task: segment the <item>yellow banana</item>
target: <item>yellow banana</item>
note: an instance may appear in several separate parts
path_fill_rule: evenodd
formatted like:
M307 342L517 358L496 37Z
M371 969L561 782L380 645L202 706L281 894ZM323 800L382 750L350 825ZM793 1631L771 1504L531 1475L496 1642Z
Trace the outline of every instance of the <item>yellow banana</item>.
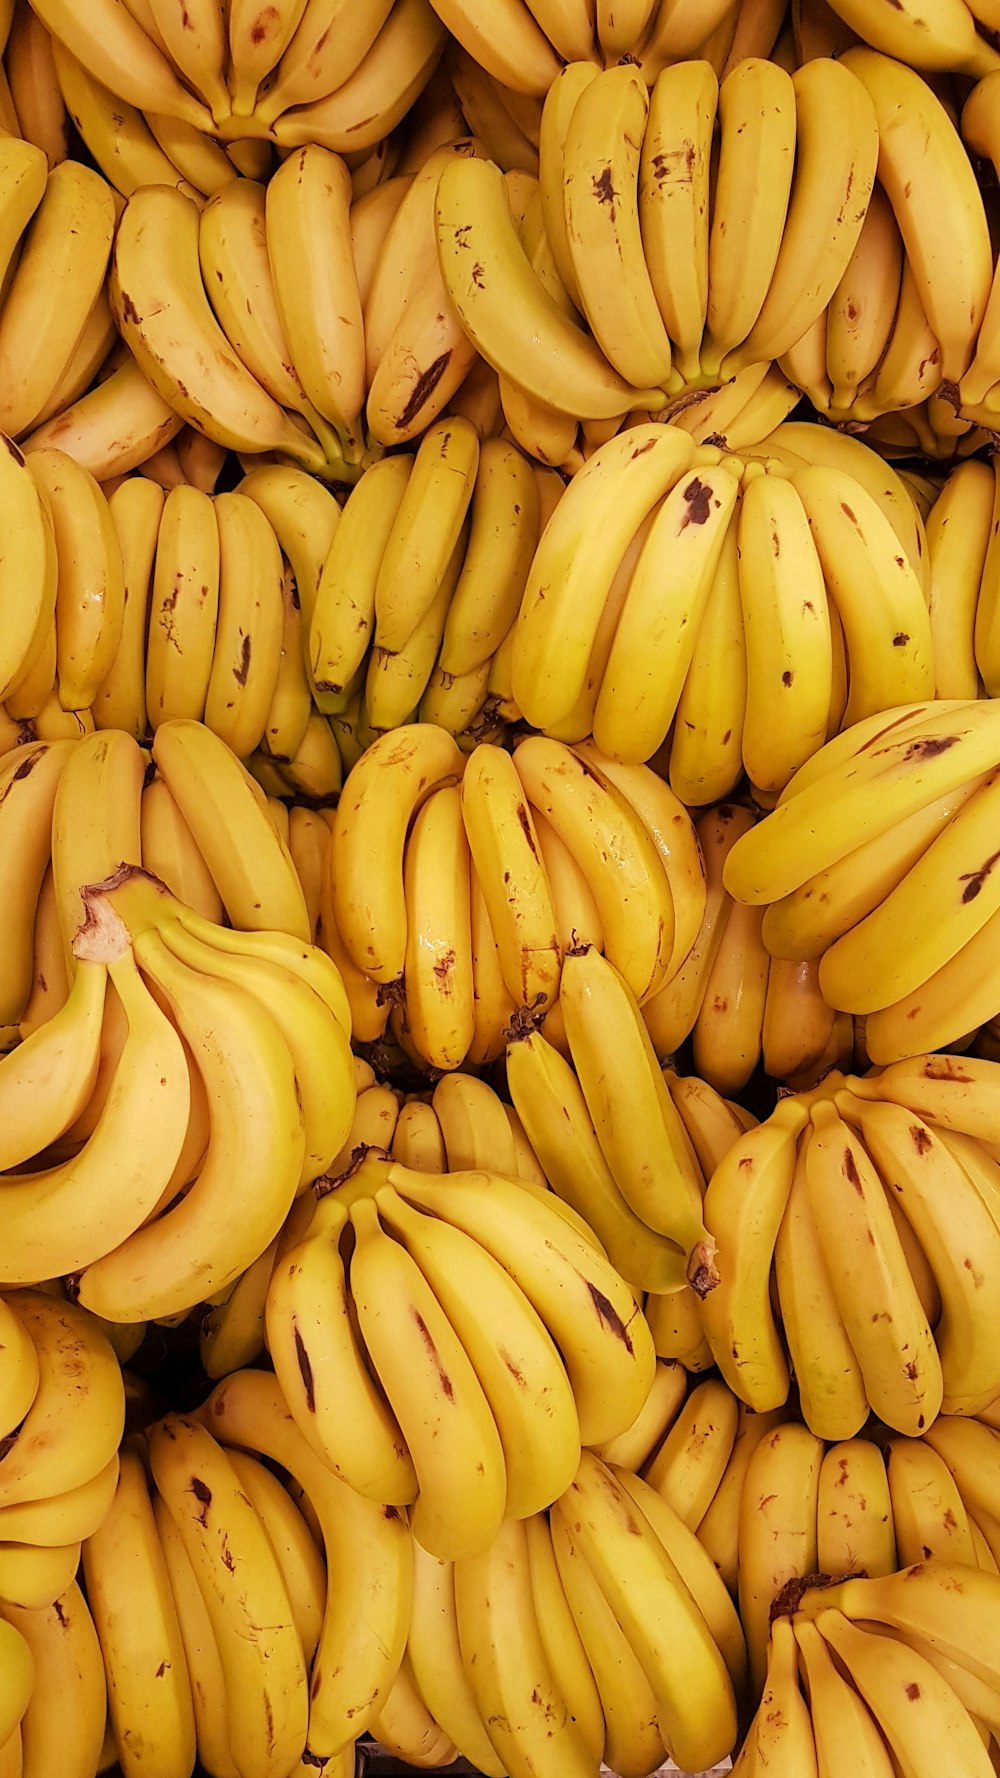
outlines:
M850 410L854 395L866 377L876 369L888 342L897 308L903 264L902 240L893 212L881 184L877 180L855 249L828 307L826 342L826 364L831 386L831 406Z
M18 1291L16 1318L34 1346L38 1361L38 1386L25 1417L9 1440L0 1478L0 1508L44 1501L94 1480L116 1454L124 1426L124 1390L117 1358L94 1318L75 1305L33 1290Z
M322 568L309 627L308 642L309 669L319 708L332 711L342 708L350 686L364 660L375 627L376 589L381 564L413 470L414 458L405 453L385 458L370 467L351 491Z
M236 493L224 493L214 499L215 517L218 533L220 572L215 642L204 705L204 722L240 759L247 758L263 737L279 674L284 611L281 553L272 528L257 504ZM178 715L195 713L177 710Z
M820 1467L824 1451L823 1442L799 1424L791 1423L776 1427L757 1444L747 1466L743 1484L739 1522L739 1606L749 1653L752 1693L758 1696L764 1685L768 1654L769 1615L773 1600L787 1580L812 1575L817 1569L817 1507Z
M817 1518L817 1556L820 1573L836 1575L861 1571L872 1576L894 1572L898 1566L892 1501L882 1454L874 1445L859 1437L829 1447L820 1466Z
M182 85L163 52L137 22L127 7L116 7L106 0L85 17L78 16L63 0L45 0L37 13L50 34L84 65L88 72L119 97L140 108L182 119L205 131L211 131L211 118L203 105Z
M58 588L55 606L57 670L60 702L67 711L89 709L114 660L121 639L124 617L124 573L121 548L107 500L93 475L58 449L33 451L27 465L51 520L58 567Z
M6 1603L2 1607L5 1627L17 1632L27 1645L38 1679L20 1722L22 1763L16 1768L14 1778L42 1778L42 1773L62 1765L68 1778L90 1778L99 1768L107 1714L107 1690L101 1648L87 1603L75 1579L56 1600L41 1610L28 1610ZM5 1703L23 1674L9 1640L5 1642ZM72 1714L73 1738L67 1743L66 1716ZM62 1708L52 1708L57 1699Z
M683 60L663 70L652 87L641 151L638 200L644 253L656 301L675 354L675 369L688 384L700 376L699 356L707 315L709 275L709 197L711 146L720 87L714 70L707 61Z

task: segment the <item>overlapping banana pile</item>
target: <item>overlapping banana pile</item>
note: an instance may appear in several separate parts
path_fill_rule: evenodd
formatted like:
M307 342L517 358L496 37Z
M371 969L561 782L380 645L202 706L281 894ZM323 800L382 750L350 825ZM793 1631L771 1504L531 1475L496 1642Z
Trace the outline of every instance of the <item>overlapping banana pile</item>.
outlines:
M464 1762L486 1778L633 1778L726 1765L745 1778L992 1778L1000 1766L1000 485L993 453L1000 430L1000 3L987 0L355 0L0 0L0 1778L352 1778Z

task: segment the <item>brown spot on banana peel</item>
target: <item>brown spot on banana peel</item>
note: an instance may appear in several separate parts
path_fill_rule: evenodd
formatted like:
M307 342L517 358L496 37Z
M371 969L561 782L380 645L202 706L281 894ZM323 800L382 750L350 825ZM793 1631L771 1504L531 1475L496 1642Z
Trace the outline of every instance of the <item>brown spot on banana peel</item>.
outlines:
M961 900L963 905L975 899L980 893L987 879L1000 858L1000 849L998 849L974 872L966 873L959 878L959 882L965 885L962 893Z
M864 1192L852 1150L848 1146L843 1151L842 1170L844 1176L852 1186L859 1196L863 1197Z
M405 405L396 420L396 426L400 428L408 426L413 422L439 382L446 369L452 355L450 349L432 362L419 376Z
M315 1400L314 1377L310 1359L299 1329L297 1323L293 1322L293 1331L296 1359L303 1385L307 1410L311 1413L315 1413Z
M704 525L710 516L712 493L711 487L695 476L683 491L683 496L687 509L678 530L678 535L691 524Z
M412 1315L428 1353L437 1368L442 1392L449 1401L454 1401L454 1386L444 1367L432 1335L419 1310L412 1309Z
M923 1127L919 1125L911 1125L909 1131L913 1145L918 1154L923 1154L932 1146L932 1140L930 1133Z
M589 1279L585 1281L599 1320L605 1323L608 1328L622 1343L630 1354L634 1353L634 1346L626 1324L621 1318L608 1298Z
M232 668L234 680L242 687L246 686L250 667L252 647L252 642L249 634L243 634L241 639L239 663Z
M202 1510L197 1516L201 1524L207 1528L207 1512L212 1500L212 1493L208 1486L200 1478L193 1476L190 1482L189 1490L200 1503Z

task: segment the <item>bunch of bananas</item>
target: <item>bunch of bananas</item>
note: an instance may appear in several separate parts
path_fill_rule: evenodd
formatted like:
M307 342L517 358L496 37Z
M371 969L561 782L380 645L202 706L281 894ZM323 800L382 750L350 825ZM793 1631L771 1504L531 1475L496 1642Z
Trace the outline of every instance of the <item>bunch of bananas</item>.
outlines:
M887 1577L854 1579L809 1587L786 1615L776 1616L771 1632L765 1692L733 1772L743 1778L765 1766L779 1778L834 1772L862 1771L880 1775L903 1769L917 1778L929 1778L944 1765L975 1778L988 1778L995 1769L988 1750L998 1715L1000 1660L995 1631L1000 1595L999 1578L956 1562L919 1563Z
M699 1307L704 1331L716 1362L735 1393L756 1411L777 1407L788 1397L789 1360L797 1381L801 1414L817 1437L851 1438L873 1411L892 1429L915 1438L933 1424L938 1413L980 1413L999 1394L1000 1373L991 1334L998 1229L992 1211L997 1185L996 1062L928 1055L862 1078L831 1073L813 1092L785 1097L765 1122L736 1140L714 1171L704 1201L705 1224L716 1241L721 1283ZM774 1302L768 1293L773 1265Z
M819 985L829 1005L867 1016L864 1042L871 1061L880 1064L952 1044L995 1015L1000 1001L996 953L993 810L1000 748L1000 721L991 701L944 700L910 704L866 718L844 730L793 775L772 813L737 839L723 865L724 884L741 903L765 909L761 931L770 954L788 959L819 958Z

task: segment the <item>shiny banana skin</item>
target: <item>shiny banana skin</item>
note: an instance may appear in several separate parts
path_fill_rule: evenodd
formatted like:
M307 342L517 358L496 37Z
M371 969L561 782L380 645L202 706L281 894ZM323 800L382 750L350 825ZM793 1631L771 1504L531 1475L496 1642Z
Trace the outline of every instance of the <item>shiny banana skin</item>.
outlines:
M257 1362L264 1348L264 1325L265 1301L277 1251L277 1238L243 1274L224 1303L215 1305L208 1310L199 1329L199 1358L206 1375L215 1380L235 1370Z
M976 1727L955 1692L929 1660L894 1637L875 1636L850 1622L837 1608L840 1588L832 1590L830 1604L816 1615L816 1628L847 1670L848 1675L877 1721L893 1757L918 1778L928 1778L941 1756L962 1760L961 1769L973 1778L986 1778L993 1767ZM845 1585L877 1585L881 1583L850 1583Z
M0 977L0 1029L9 1028L3 1047L8 1049L14 1038L14 1028L26 1010L32 991L36 913L51 850L53 817L61 776L77 743L67 740L35 743L8 753L0 760L0 877L7 914L7 941Z
M57 449L66 453L103 484L144 464L157 451L169 443L182 430L179 418L145 379L135 362L128 358L102 382L67 405L58 402L56 416L37 426L24 441L26 454L42 449Z
M175 166L153 136L142 110L111 93L57 38L51 38L53 64L69 117L99 167L116 191L127 197L147 182L182 186L188 195L200 201L201 194L184 185Z
M713 1378L694 1387L661 1440L643 1464L644 1479L692 1533L700 1523L717 1490L730 1460L738 1429L739 1405L726 1386Z
M226 1682L218 1646L202 1591L180 1532L161 1495L154 1491L153 1508L157 1531L173 1597L188 1670L195 1721L198 1756L207 1769L220 1778L239 1778L231 1753L227 1720Z
M545 1515L536 1514L524 1521L532 1591L535 1601L535 1612L544 1650L550 1664L557 1689L566 1700L572 1722L592 1757L600 1761L605 1751L606 1737L605 1715L597 1685L564 1589L553 1546L550 1524Z
M836 1042L836 1013L828 1006L821 993L816 960L791 961L772 957L769 969L761 1037L761 1057L765 1071L771 1078L786 1081L797 1087L805 1075L823 1071L831 1042ZM811 1077L804 1084L813 1084Z
M171 489L163 501L153 573L146 652L145 702L152 730L175 717L203 721L216 641L220 586L220 541L214 499L196 489L182 485Z
M403 843L410 819L436 784L460 779L464 759L453 737L428 725L410 725L379 737L349 774L338 806L332 833L330 859L333 888L333 908L344 943L355 965L379 982L391 983L403 975L406 941L406 919L403 880Z
M423 164L419 159L405 172L399 170L391 177L382 181L352 203L349 220L358 286L366 322L366 347L369 336L367 312L372 289L394 219Z
M804 1778L818 1778L817 1752L810 1712L799 1688L797 1649L790 1619L778 1618L767 1646L767 1672L760 1704L733 1770L737 1778L753 1778L769 1769L776 1774L802 1774Z
M256 113L267 124L282 112L334 87L336 79L346 82L366 58L391 10L390 0L368 0L357 8L345 0L307 0L300 22L277 67L274 82L257 98Z
M560 1000L575 1068L606 1161L620 1191L642 1222L673 1240L687 1257L687 1275L698 1289L711 1290L714 1281L713 1248L702 1221L702 1178L683 1125L671 1099L636 1004L620 974L592 947L566 957ZM624 1139L626 1127L643 1132L639 1145ZM629 1115L621 1118L622 1107L629 1106Z
M686 1277L686 1259L680 1247L648 1226L625 1198L603 1154L581 1086L569 1062L537 1030L507 1046L507 1082L514 1104L554 1191L580 1213L592 1227L619 1273L631 1284L654 1291L669 1292L680 1288Z
M0 1544L0 1593L5 1605L10 1604L34 1611L47 1609L68 1590L75 1578L80 1565L81 1543L76 1541L70 1544L50 1547L9 1543Z
M176 921L163 929L162 937L173 956L202 973L245 989L263 1002L288 1046L295 1069L297 1091L306 1132L306 1150L298 1185L300 1190L324 1173L349 1133L355 1105L353 1065L347 1035L329 1006L300 976L265 958L223 952L198 938Z
M421 1099L408 1099L400 1109L392 1139L391 1156L409 1169L438 1173L446 1171L448 1164L441 1125L432 1106ZM472 1076L444 1076L444 1080L456 1080L483 1085Z
M323 564L308 628L308 665L315 696L320 709L334 712L343 708L352 682L363 664L375 629L376 591L380 568L413 471L414 458L404 453L384 458L370 467L352 489Z
M289 774L298 789L297 773L308 779L310 748L308 742L329 731L325 718L315 711L323 729L310 730L314 711L304 655L301 611L292 568L281 559L282 623L278 669L260 743L274 759L288 762ZM331 737L336 789L340 788L342 766L339 754ZM308 781L303 781L300 788L308 794Z
M539 197L545 233L556 270L571 307L567 312L571 319L574 310L582 313L583 303L569 241L564 193L564 162L566 138L577 101L600 72L598 63L588 50L586 57L572 58L550 83L545 94L539 130Z
M499 949L478 875L473 866L471 879L470 923L474 998L474 1031L467 1058L470 1065L480 1066L503 1055L507 1040L507 1028L517 1004L507 989L503 976Z
M881 185L876 181L858 242L828 307L826 342L826 365L831 387L831 408L849 411L857 389L879 364L891 333L899 296L903 259L902 241L893 211Z
M579 943L592 943L603 949L603 927L589 883L563 841L547 820L536 811L534 825L546 874L550 885L559 941L564 951Z
M264 1525L278 1560L307 1665L311 1664L320 1636L326 1600L326 1569L314 1532L284 1485L265 1464L251 1453L231 1449L229 1460Z
M377 733L400 727L417 716L422 698L431 680L453 591L458 579L468 534L467 522L463 522L459 535L429 604L401 647L393 652L376 642L369 657L365 683L365 699L368 725Z
M301 431L248 370L227 341L210 308L201 280L198 250L199 207L179 190L157 185L135 191L130 199L116 236L109 293L116 320L139 365L158 393L188 422L226 448L249 453L275 450L315 473L322 470L326 459L321 446Z
M440 586L463 535L480 457L479 437L470 421L442 417L427 430L420 442L414 463L389 533L375 583L375 639L378 646L392 652L404 649L436 600Z
M307 640L325 563L338 527L341 511L332 495L312 476L290 466L275 464L252 470L238 486L238 491L256 502L265 514L292 569L295 589L302 617L303 641Z
M702 372L716 376L726 356L747 339L764 305L779 257L792 188L797 129L795 89L787 72L766 59L754 57L739 63L721 79L718 100L720 132L719 170L710 226L706 331L700 354ZM746 241L752 242L752 259L748 265L744 247Z
M587 764L562 743L533 734L520 742L514 753L514 764L528 803L537 808L566 845L589 884L602 921L606 954L641 1003L665 981L673 948L675 919L670 885L652 837L631 802L609 782L607 787L591 772Z
M805 1173L805 1149L800 1145L790 1193L774 1247L774 1270L784 1335L798 1387L801 1415L816 1436L829 1440L851 1440L868 1418L868 1403L863 1375L841 1315L810 1204Z
M734 514L740 487L735 476L723 466L696 469L679 479L658 507L632 574L601 683L594 715L594 740L606 753L635 764L650 759L665 739L673 719L727 531Z
M172 1414L150 1428L147 1435L152 1479L175 1524L198 1581L218 1647L224 1678L229 1739L236 1768L271 1778L290 1770L305 1746L308 1712L307 1673L281 1570L264 1528L223 1449L203 1426L187 1416Z
M723 1095L735 1094L744 1087L761 1056L763 1023L771 965L762 938L762 918L760 909L733 903L728 910L692 1030L692 1058L698 1073Z
M997 1393L998 1374L990 1340L992 1259L1000 1240L1000 1229L972 1181L930 1125L905 1108L843 1093L841 1097L888 1189L894 1193L929 1260L941 1295L942 1313L934 1331L944 1379L943 1413L973 1414L982 1410Z
M841 61L865 86L873 101L879 130L879 177L892 205L930 326L941 345L941 373L948 382L963 379L962 399L974 406L982 395L964 381L989 299L992 271L985 212L969 159L958 132L941 102L917 72L861 44L847 51ZM947 229L939 227L940 179L947 179L952 196ZM935 175L926 177L932 163Z
M768 1655L769 1615L772 1601L787 1580L816 1572L817 1548L817 1505L820 1467L824 1452L823 1442L799 1424L791 1423L775 1428L758 1443L748 1463L744 1478L739 1517L739 1608L748 1647L752 1695L759 1696L764 1686Z
M157 776L147 783L142 791L140 814L142 866L166 885L173 895L203 917L219 924L225 918L221 898L200 852L165 780Z
M477 1706L500 1763L511 1774L536 1773L543 1778L592 1778L597 1763L570 1716L568 1702L559 1688L544 1647L532 1591L526 1529L521 1521L508 1518L487 1550L455 1563L454 1575L457 1621L462 1655Z
M721 1281L701 1303L702 1324L723 1376L738 1398L759 1413L781 1406L788 1392L788 1370L769 1299L767 1256L772 1253L791 1189L796 1159L796 1143L809 1115L794 1098L781 1100L767 1121L738 1139L720 1160L708 1184L704 1204L705 1225L718 1242L717 1263Z
M367 54L347 80L335 67L334 82L327 82L327 96L275 119L272 132L280 148L292 148L315 142L335 152L353 155L379 147L406 115L431 78L439 62L446 38L443 25L426 0L398 0ZM332 92L328 87L341 80Z
M141 109L176 117L210 133L212 125L209 113L181 84L165 56L124 6L117 7L105 0L83 18L64 0L45 0L37 14L53 38L81 62L93 78L103 83L118 97Z
M562 1361L540 1317L502 1266L475 1241L449 1223L421 1216L387 1186L375 1196L379 1214L418 1265L471 1360L495 1420L503 1448L507 1483L506 1512L520 1519L546 1508L568 1485L579 1463L580 1437L576 1405ZM512 1379L511 1360L517 1366L518 1378Z
M827 1251L832 1226L838 1227L838 1263L831 1276L832 1290L859 1363L870 1407L893 1429L914 1437L925 1431L939 1412L944 1388L940 1358L903 1254L878 1173L864 1146L829 1099L813 1106L805 1160L807 1195L820 1239ZM877 1289L889 1317L872 1323L867 1305L872 1299L868 1292Z
M403 867L407 936L404 970L406 1027L417 1051L434 1068L454 1069L464 1061L474 1030L470 911L470 852L464 824L461 793L455 785L440 787L421 805L407 839Z
M956 1481L943 1458L925 1440L891 1440L885 1453L899 1568L929 1560L947 1560L974 1566L979 1565L969 1517Z
M260 742L264 734L280 666L284 610L281 552L272 528L258 506L235 492L215 496L214 506L219 542L220 578L214 648L204 707L204 722L240 760L247 757Z
M58 1598L42 1609L28 1610L5 1602L1 1608L4 1622L5 1658L10 1661L9 1678L13 1690L23 1673L7 1639L13 1632L26 1643L37 1679L20 1722L20 1746L17 1764L10 1768L11 1778L42 1778L45 1772L61 1768L68 1778L91 1778L99 1770L107 1711L107 1691L101 1649L84 1596L74 1580ZM71 1712L74 1731L71 1744L66 1744L64 1711Z
M5 294L0 326L0 373L4 395L0 399L0 429L15 438L31 428L67 367L91 311L103 288L115 222L113 194L101 175L75 161L64 161L50 172L45 191L22 240L17 267Z
M532 557L540 535L542 514L538 486L528 459L505 439L491 438L482 441L469 513L470 529L462 570L449 609L439 659L442 671L459 676L485 664L492 657L517 617Z
M311 405L336 428L349 461L360 451L359 418L365 400L364 327L349 227L351 192L349 171L343 159L315 143L292 152L268 183L266 194L266 234L277 306L295 368Z
M302 1489L316 1520L324 1546L328 1573L340 1575L340 1585L328 1588L321 1638L313 1661L308 1740L303 1769L324 1768L370 1726L398 1670L406 1642L413 1588L413 1541L403 1512L371 1501L349 1488L311 1451L293 1423L273 1375L260 1370L242 1370L219 1383L198 1414L222 1443L242 1447L281 1465Z
M431 1553L452 1559L488 1548L504 1516L506 1479L503 1449L489 1402L459 1336L413 1257L380 1224L378 1207L370 1199L357 1201L350 1209L356 1244L351 1264L351 1287L361 1333L373 1365L403 1430L416 1471L419 1490L411 1515L412 1531ZM420 1348L406 1330L419 1315L427 1331Z
M33 1343L38 1358L38 1385L32 1401L4 1457L0 1477L0 1508L44 1501L87 1483L104 1470L118 1449L124 1423L124 1392L117 1358L94 1319L76 1306L34 1290L17 1292L17 1319Z
M693 1769L724 1757L736 1739L736 1704L729 1673L706 1621L644 1512L637 1515L634 1501L617 1476L589 1452L584 1452L574 1483L552 1510L555 1517L571 1522L572 1534L629 1642L656 1698L658 1724L672 1755L682 1767Z
M932 694L934 683L933 641L929 616L920 581L908 562L899 563L897 543L892 529L865 490L851 485L849 476L827 468L812 468L796 473L792 482L804 505L830 595L838 607L851 666L849 695L843 721L846 727L881 709L907 704ZM861 573L865 590L863 600L856 597Z
M860 1778L891 1778L892 1768L888 1752L875 1720L853 1686L845 1679L833 1660L830 1650L813 1623L793 1624L795 1639L809 1694L809 1708L816 1745L816 1767L819 1778L829 1778L838 1768L838 1761L846 1762L842 1768L857 1772Z
M555 999L562 963L552 895L518 762L501 749L485 744L474 749L466 763L461 786L461 805L473 865L495 938L503 982L515 1005L543 1009Z
M0 1333L2 1360L0 1371L0 1437L5 1438L19 1426L29 1411L38 1389L40 1372L38 1356L29 1333L6 1298L0 1297Z
M826 951L820 964L820 983L830 1003L863 1013L879 1010L914 992L980 932L1000 906L1000 898L992 880L991 856L996 807L1000 793L1000 776L994 771L926 849L882 903ZM937 910L937 920L929 934L916 910L932 906Z
M577 98L563 145L563 196L568 240L583 309L596 340L615 370L635 387L666 387L671 379L671 347L646 264L640 227L639 188L640 156L649 110L649 97L644 80L630 64L606 68Z
M756 359L777 357L800 339L832 297L856 246L871 195L879 152L879 136L874 106L861 81L847 71L847 65L819 57L792 74L796 116L795 170L781 242L766 297L747 338L725 363L730 372ZM830 162L829 118L838 116L838 153L835 165Z
M440 15L448 29L474 58L495 80L517 92L544 94L560 71L559 53L547 36L544 24L539 24L523 0L492 0L485 12L469 0L444 0Z
M56 647L60 703L68 710L88 710L114 659L121 638L124 612L124 577L121 548L106 499L95 478L61 450L46 449L31 452L27 465L51 520L58 568L58 593L55 609Z
M131 1234L155 1207L172 1174L187 1124L190 1091L187 1063L177 1034L147 992L128 951L109 967L108 975L121 999L128 1030L104 1105L89 1138L71 1157L44 1171L5 1175L2 1192L6 1237L0 1275L6 1283L22 1283L71 1272L100 1258ZM108 1319L139 1319L144 1317L115 1316Z
M871 1577L894 1572L899 1565L895 1539L893 1504L882 1453L862 1437L829 1446L820 1467L817 1513L817 1559L820 1572L832 1575L862 1571Z
M231 109L224 76L226 45L224 10L219 0L195 0L185 21L179 10L167 0L149 0L149 9L160 43L184 78L217 118L225 117Z
M712 140L720 84L709 62L692 60L665 68L652 86L640 160L638 204L644 255L659 311L674 351L674 369L689 384L700 376L699 356L707 315L709 255L709 178Z
M998 498L995 485L988 546L983 560L981 582L976 608L973 638L976 663L988 696L993 695L1000 680L1000 611L993 584L996 571L997 549L995 534L998 506Z
M166 1778L187 1778L195 1758L195 1724L185 1656L167 1571L162 1555L142 1459L135 1451L123 1451L118 1485L105 1522L83 1544L83 1567L88 1603L101 1644L108 1684L108 1705L122 1768L128 1778L142 1771L146 1758L153 1759ZM151 1684L159 1673L166 1684Z
M153 738L153 758L172 793L219 890L232 926L243 931L279 932L309 944L309 920L305 900L287 846L276 836L266 817L263 795L244 767L209 729L195 720L177 718L161 724Z
M268 1291L265 1320L268 1347L283 1394L299 1430L317 1456L342 1479L370 1499L410 1505L418 1492L416 1477L400 1426L366 1369L349 1311L345 1263L339 1244L347 1214L334 1195L319 1201L313 1220L300 1240L277 1260Z
M995 767L1000 757L1000 722L995 725L990 702L950 705L946 702L924 706L911 728L883 712L884 736L854 756L841 757L824 772L824 748L809 762L816 778L800 788L793 777L779 806L735 845L724 866L725 887L749 903L775 900L799 887L810 876L837 862L845 853L880 835L972 778ZM770 866L761 870L759 860L766 850Z
M46 1149L75 1121L89 1100L96 1079L107 976L104 964L79 965L67 1001L56 1013L0 1060L0 1170L17 1168Z
M448 1763L457 1757L457 1750L428 1710L417 1688L406 1652L378 1715L372 1722L372 1733L379 1745L396 1757L415 1767L439 1766L443 1762Z
M602 446L574 477L541 538L529 573L514 643L512 682L514 696L526 719L544 730L568 717L585 686L591 653L615 573L637 528L692 464L694 441L671 427L634 426Z
M974 1027L992 1017L996 998L995 948L1000 919L995 913L965 945L914 991L869 1017L865 1027L870 1062L882 1064L958 1042Z
M233 114L238 117L250 117L255 109L258 90L281 59L303 17L306 0L282 0L261 17L252 0L233 0L226 10L229 59L227 78Z
M236 1280L279 1232L301 1175L306 1137L291 1055L274 1019L244 989L208 977L179 963L151 929L135 938L135 950L145 974L164 995L203 1077L209 1100L210 1134L204 1160L189 1193L154 1223L139 1230L81 1274L80 1298L111 1320L134 1320L176 1313ZM229 1208L228 1185L235 1167L245 1183L244 1213L235 1226Z
M5 135L0 141L0 287L5 289L16 266L19 243L45 193L48 175L47 159L41 148L17 135Z
M442 173L437 192L436 219L441 269L447 291L467 333L485 359L498 371L550 406L585 417L611 418L637 407L659 407L663 401L658 389L633 387L613 369L594 340L560 311L530 264L518 238L502 173L492 162L457 158Z
M584 1556L572 1527L562 1515L549 1514L549 1532L562 1586L598 1690L605 1721L605 1758L623 1778L638 1778L666 1759L666 1750L659 1726L657 1701L647 1677Z
M766 791L780 791L800 764L825 743L833 667L830 616L823 568L809 528L808 514L794 483L777 474L757 475L744 491L738 522L739 579L747 662L747 692L742 741L743 762L753 784Z
M698 1529L698 1538L713 1562L731 1595L735 1595L737 1588L739 1530L743 1483L750 1459L758 1444L788 1416L782 1408L757 1415L741 1404L739 1411L739 1427L728 1466L713 1500Z
M638 1473L673 1424L686 1396L687 1376L682 1365L678 1361L658 1359L653 1383L646 1401L632 1425L621 1434L593 1448L603 1462Z

